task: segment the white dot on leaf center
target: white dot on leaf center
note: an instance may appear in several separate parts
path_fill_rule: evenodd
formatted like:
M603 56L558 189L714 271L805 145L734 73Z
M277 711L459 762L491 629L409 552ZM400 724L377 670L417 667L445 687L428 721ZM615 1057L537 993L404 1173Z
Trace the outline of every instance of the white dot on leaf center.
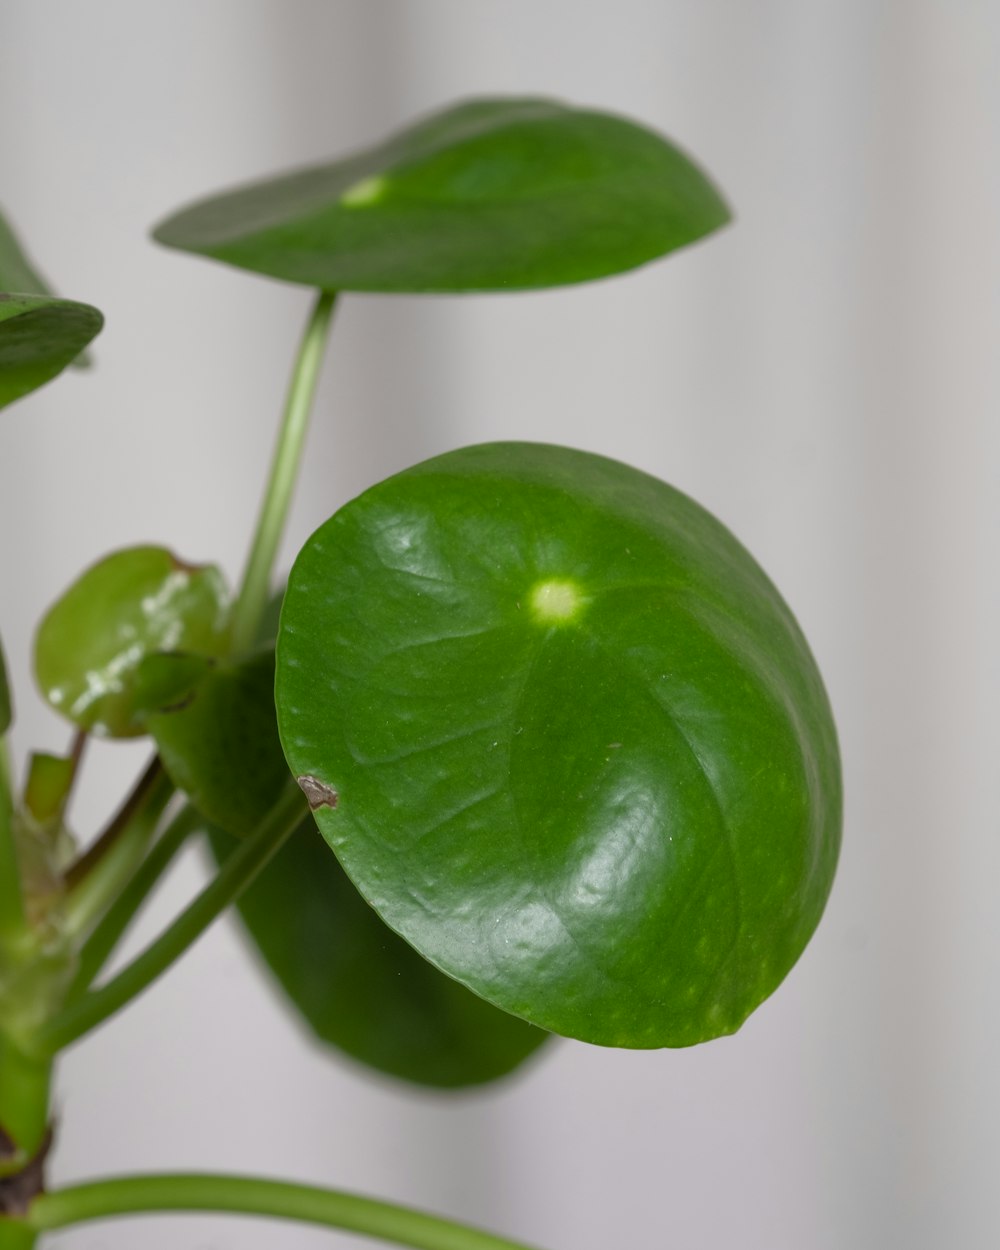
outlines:
M577 584L572 581L563 579L549 579L538 583L531 589L530 606L536 619L546 624L558 624L567 622L576 617L585 602Z

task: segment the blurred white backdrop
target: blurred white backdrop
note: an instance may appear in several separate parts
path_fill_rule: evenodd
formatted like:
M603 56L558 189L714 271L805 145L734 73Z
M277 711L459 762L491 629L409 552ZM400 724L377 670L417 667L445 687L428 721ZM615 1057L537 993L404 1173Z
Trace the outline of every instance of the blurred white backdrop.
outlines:
M683 1052L618 1053L564 1041L510 1082L472 1095L433 1098L323 1055L283 1013L231 924L223 923L129 1013L68 1053L60 1071L55 1182L126 1169L192 1167L270 1172L411 1201L556 1250L631 1246L787 1250L990 1249L998 1244L1000 973L997 694L1000 409L1000 11L985 0L624 1L587 7L567 0L173 0L173 4L6 0L0 5L0 199L61 293L97 304L108 316L92 373L67 375L0 418L0 624L18 691L17 750L63 747L67 731L41 706L27 679L33 621L86 563L123 542L158 541L238 574L308 293L154 247L144 235L165 212L218 187L358 148L417 115L470 93L546 94L633 116L676 139L709 169L734 205L737 224L703 244L623 278L563 292L494 298L346 297L340 308L285 556L347 497L406 464L463 443L508 437L567 442L628 461L666 478L716 512L756 554L796 611L824 672L840 726L848 800L842 865L826 918L792 976L735 1037ZM87 1226L52 1238L53 1248L297 1247L368 1244L305 1229L188 1218ZM141 748L97 746L74 814L83 833L94 829L142 758ZM199 884L205 869L189 854L131 942L133 952Z

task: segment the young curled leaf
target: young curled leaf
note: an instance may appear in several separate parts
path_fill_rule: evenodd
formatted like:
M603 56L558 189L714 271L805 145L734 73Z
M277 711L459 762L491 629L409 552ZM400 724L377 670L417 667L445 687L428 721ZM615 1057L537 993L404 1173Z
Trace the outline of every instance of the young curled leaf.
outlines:
M144 733L141 703L149 697L135 679L143 658L161 651L183 651L210 658L226 652L229 597L220 571L213 566L191 566L161 547L141 546L115 552L89 568L48 611L38 630L35 642L35 674L40 689L51 706L78 726L101 736L130 737Z

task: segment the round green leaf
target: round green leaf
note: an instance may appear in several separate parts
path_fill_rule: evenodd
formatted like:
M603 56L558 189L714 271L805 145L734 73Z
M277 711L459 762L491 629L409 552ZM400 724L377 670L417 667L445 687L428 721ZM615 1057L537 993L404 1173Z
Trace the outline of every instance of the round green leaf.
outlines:
M236 837L251 834L278 799L290 777L277 734L273 696L274 680L274 650L268 650L237 663L222 663L209 669L178 708L149 716L145 723L157 745L162 762L172 781L208 819Z
M129 737L145 732L137 708L136 672L144 657L157 651L189 651L196 655L215 656L224 653L227 645L228 596L221 574L215 567L186 565L165 549L144 545L115 552L88 569L51 608L40 625L35 641L35 671L38 685L49 704L81 728L112 737Z
M375 147L346 159L274 178L201 201L162 222L153 233L159 242L281 279L329 289L402 292L500 290L547 287L598 278L635 267L700 238L728 220L728 210L714 186L688 158L659 135L619 117L532 98L470 100L439 112Z
M639 1047L687 1045L735 1030L788 973L818 922L832 881L839 843L841 800L836 734L819 673L790 611L754 560L721 524L684 495L646 474L611 460L551 446L497 443L443 455L376 486L338 512L305 544L289 579L279 632L276 701L284 752L305 790L331 799L314 812L321 830L366 900L430 961L489 1000L554 1032L602 1044Z
M0 736L6 733L12 721L12 704L2 644L0 644Z
M312 820L306 821L236 904L250 935L293 1005L318 1037L373 1069L422 1085L449 1088L485 1083L510 1073L547 1039L547 1033L495 1008L431 966L386 926L361 898L317 832ZM232 840L217 830L209 838L216 857L221 863L234 846Z
M41 296L0 293L0 408L7 405L54 378L81 353L102 327L103 319L100 311L88 305Z

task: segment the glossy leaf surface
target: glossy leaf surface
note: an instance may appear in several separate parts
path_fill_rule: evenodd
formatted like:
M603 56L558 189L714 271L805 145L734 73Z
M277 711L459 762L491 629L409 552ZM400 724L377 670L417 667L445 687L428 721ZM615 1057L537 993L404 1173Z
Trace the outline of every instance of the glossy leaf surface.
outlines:
M9 225L0 213L0 408L10 403L49 381L76 359L102 327L103 319L99 311L88 305L55 298L21 248Z
M277 735L273 698L274 676L274 650L268 650L238 663L224 662L209 669L178 708L147 717L146 726L156 742L164 766L172 781L208 819L232 835L245 836L253 831L277 800L290 778Z
M622 118L541 99L472 99L432 115L378 146L343 160L256 183L197 203L162 222L153 233L159 242L281 279L329 289L397 292L501 290L544 287L595 279L635 267L704 236L728 220L728 211L715 188L690 160L659 135Z
M355 890L309 819L236 904L250 936L291 1001L316 1035L372 1069L422 1085L453 1088L487 1082L508 1074L547 1039L548 1034L496 1009L432 967L382 922ZM220 862L235 845L227 835L215 831L210 842Z
M2 643L0 643L0 736L7 732L12 720L12 704Z
M779 593L734 536L693 501L654 478L617 462L557 447L499 443L452 452L385 481L342 509L309 540L291 571L278 638L277 708L282 742L293 772L338 793L337 805L316 810L317 823L357 886L388 923L434 963L486 998L548 1029L592 1042L633 1047L682 1046L732 1031L786 976L819 920L832 880L839 842L841 800L837 746L828 701L808 647Z
M136 707L136 672L144 657L159 651L188 651L201 656L221 655L227 644L228 596L220 573L215 567L186 565L165 549L145 545L113 553L87 570L48 611L38 630L35 647L35 672L39 687L51 706L82 728L111 737L128 737L144 732Z

